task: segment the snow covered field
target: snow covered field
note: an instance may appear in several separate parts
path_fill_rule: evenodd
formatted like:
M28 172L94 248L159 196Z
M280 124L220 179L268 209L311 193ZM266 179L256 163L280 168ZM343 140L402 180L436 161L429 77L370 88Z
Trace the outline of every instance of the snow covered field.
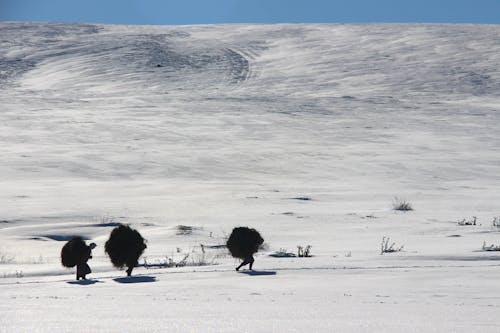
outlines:
M482 250L483 243L500 246L500 228L492 223L500 213L500 26L462 25L308 25L135 26L0 23L0 332L471 332L500 332L500 252ZM102 250L111 230L119 222L136 227L149 242L144 256L151 267L137 267L132 278L113 268ZM218 247L235 226L254 226L264 237L268 247L256 256L255 273L233 271L238 263ZM74 282L74 272L60 266L59 252L65 241L77 233L96 244L89 283ZM312 258L283 258L268 256L282 249L295 253L297 245L312 245ZM214 265L161 268L154 266L170 257L177 261L189 253L190 265L204 261ZM403 248L400 252L380 254L384 235ZM408 200L415 210L406 212L392 210L394 196ZM477 225L461 225L476 216Z

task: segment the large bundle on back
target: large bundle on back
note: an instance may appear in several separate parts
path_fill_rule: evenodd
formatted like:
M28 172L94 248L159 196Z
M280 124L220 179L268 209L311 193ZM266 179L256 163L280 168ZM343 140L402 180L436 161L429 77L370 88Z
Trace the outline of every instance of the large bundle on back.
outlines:
M228 240L226 245L230 252L233 257L244 259L249 257L258 251L259 247L263 244L264 240L259 233L259 232L254 229L246 227L238 227L234 228Z
M63 247L61 251L61 262L63 266L70 268L87 261L90 255L91 250L86 244L84 240L80 237L74 237L66 243Z
M137 230L131 228L125 225L120 225L111 232L109 240L105 244L105 250L114 266L118 268L121 268L125 266L129 267L130 271L137 265L138 258L142 255L143 251L147 247L144 239Z

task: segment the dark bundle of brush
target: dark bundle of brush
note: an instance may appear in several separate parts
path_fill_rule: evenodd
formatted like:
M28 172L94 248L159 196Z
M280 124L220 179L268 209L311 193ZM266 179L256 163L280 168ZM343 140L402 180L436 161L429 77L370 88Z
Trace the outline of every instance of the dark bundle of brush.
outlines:
M257 252L260 246L263 244L264 240L261 236L257 230L251 228L245 227L238 227L234 228L226 244L226 245L230 252L233 257L238 258L244 259L253 256L253 254Z
M114 266L118 268L128 267L127 271L127 275L131 275L133 269L137 264L138 259L146 248L145 240L137 230L133 229L126 225L120 225L112 230L109 240L105 244L105 251L109 256Z
M63 266L70 268L87 261L90 255L91 250L89 246L87 246L84 240L80 237L74 237L68 241L63 247L61 251L61 262Z

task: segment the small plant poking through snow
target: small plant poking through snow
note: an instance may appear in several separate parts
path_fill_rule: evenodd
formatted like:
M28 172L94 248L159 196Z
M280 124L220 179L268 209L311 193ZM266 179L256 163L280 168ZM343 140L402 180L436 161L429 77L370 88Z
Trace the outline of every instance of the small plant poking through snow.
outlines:
M477 218L478 217L474 216L469 220L463 219L462 220L457 222L458 225L463 226L476 226L477 224Z
M19 270L16 270L16 271L8 273L4 273L0 275L1 278L12 278L14 277L19 278L23 278L24 276L24 275L23 271Z
M404 245L397 247L395 242L393 242L390 246L389 244L390 238L385 236L382 238L381 247L381 255L385 253L390 253L403 251Z
M312 245L308 245L305 247L299 245L298 247L297 245L297 256L300 257L311 257L312 255L310 254L311 246Z
M500 217L494 217L492 223L492 227L496 228L500 228Z
M94 223L102 227L114 226L118 226L120 223L116 221L116 218L108 214L106 214L101 216L93 218Z
M279 258L296 257L296 254L291 252L289 252L284 248L280 248L279 250L269 255L269 256Z
M405 199L399 198L400 197L395 197L392 204L393 210L400 211L404 211L404 212L413 210L413 208L410 202Z
M37 257L32 257L28 259L28 262L31 264L44 264L48 263L48 260L40 255Z
M4 253L0 253L0 264L6 264L13 263L14 261L14 257L10 255Z
M208 253L205 246L201 244L199 253L195 247L190 251L186 253L183 253L182 249L178 248L176 249L176 253L180 253L183 255L177 258L173 255L161 258L157 258L149 261L147 257L143 259L144 261L143 266L148 269L151 268L161 268L184 267L206 266L211 265L216 265L218 264L216 260L226 255L227 254L213 253Z
M482 250L485 251L500 251L500 245L498 245L492 244L488 246L486 243L486 241L483 242Z

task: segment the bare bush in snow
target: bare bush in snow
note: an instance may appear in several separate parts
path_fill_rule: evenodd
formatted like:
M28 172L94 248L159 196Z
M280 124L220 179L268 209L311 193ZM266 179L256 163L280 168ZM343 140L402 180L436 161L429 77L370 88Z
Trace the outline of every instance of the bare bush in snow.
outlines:
M269 254L269 256L279 258L283 258L294 257L298 256L295 253L289 252L284 248L280 248L279 250L271 254Z
M485 251L500 251L500 245L490 244L492 245L488 245L487 246L486 241L483 242L482 250Z
M398 252L402 251L404 247L404 245L398 247L395 242L394 242L389 245L390 239L390 238L385 236L382 238L381 247L381 252L380 254Z
M405 199L397 197L395 197L392 204L393 210L400 211L404 211L404 212L413 210L413 208L410 202Z
M149 268L161 268L184 267L206 266L211 265L217 265L217 259L227 254L215 253L210 253L206 251L204 245L200 245L200 250L198 253L197 248L193 248L190 252L185 253L179 248L176 249L176 253L183 253L181 257L176 257L173 255L160 258L153 259L151 260L145 257L143 266L148 269Z
M311 245L308 245L304 247L300 245L298 245L297 248L297 256L300 257L310 257L312 256L310 253L311 249Z
M457 222L458 225L463 226L476 226L477 224L477 218L478 217L474 216L472 218L467 220L465 218Z

